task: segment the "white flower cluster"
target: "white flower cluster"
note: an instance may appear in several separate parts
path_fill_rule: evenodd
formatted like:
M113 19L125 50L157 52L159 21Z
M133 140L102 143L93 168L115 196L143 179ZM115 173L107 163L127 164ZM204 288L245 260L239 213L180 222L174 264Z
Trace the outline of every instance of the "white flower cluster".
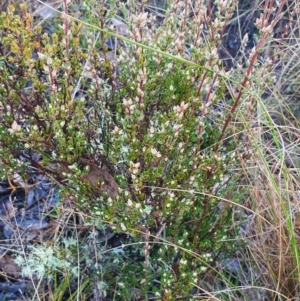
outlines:
M125 107L125 112L129 114L132 114L135 108L135 104L134 106L133 102L131 98L129 100L123 99L123 104Z
M147 81L147 76L146 69L145 67L141 69L140 69L137 76L137 80L143 84L141 85L145 85Z
M178 119L181 120L183 116L184 112L188 107L190 105L186 104L183 100L181 103L181 104L174 107L173 108L173 109L176 114Z
M151 149L151 154L158 158L160 158L162 156L161 153L154 148Z
M180 129L184 126L181 124L175 124L173 128L175 137L176 137L179 135Z
M14 121L10 129L8 129L8 132L11 134L17 133L17 132L21 131L21 126L15 121Z
M136 41L138 42L140 41L142 37L141 32L142 29L146 27L147 23L147 19L148 13L146 12L147 13L142 13L136 16L133 16L133 19L135 24L133 32L133 35Z
M225 0L216 0L216 5L218 5L219 10L223 10L226 9L230 4L231 6L231 1Z
M139 170L140 165L139 161L138 163L133 163L135 162L130 161L130 166L129 168L131 173L132 179L135 179L137 174Z

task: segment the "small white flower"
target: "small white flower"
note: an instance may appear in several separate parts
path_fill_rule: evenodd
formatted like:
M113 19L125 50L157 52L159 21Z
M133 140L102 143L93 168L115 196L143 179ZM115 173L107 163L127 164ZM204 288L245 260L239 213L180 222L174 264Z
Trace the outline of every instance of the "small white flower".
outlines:
M50 70L49 66L45 65L44 64L43 68L46 74L47 72L47 75L50 71Z
M136 163L133 163L131 160L130 162L130 167L132 174L136 175L138 172L140 166L140 162Z
M123 99L123 104L125 107L129 107L133 104L132 99L126 100L124 97Z
M181 259L180 262L180 264L185 265L187 264L187 260Z
M137 19L139 19L140 25L141 28L146 26L147 22L147 20L148 12L144 12L146 13L141 13L138 17Z
M45 55L39 52L37 53L39 58L40 59L44 59L45 57Z
M152 148L151 151L152 155L153 155L159 158L162 156L161 153L154 148Z
M175 132L179 131L183 126L182 124L175 124L174 127L173 126Z
M112 130L113 133L118 135L122 134L122 131L119 127L115 126L113 132Z
M19 125L18 124L16 121L14 121L10 129L8 129L9 133L13 134L20 131L21 130L21 126Z
M173 63L169 63L167 66L168 69L171 69L173 67Z
M180 105L178 105L173 108L175 112L176 112L179 119L182 119L184 111L188 108L189 104L186 104L183 100Z

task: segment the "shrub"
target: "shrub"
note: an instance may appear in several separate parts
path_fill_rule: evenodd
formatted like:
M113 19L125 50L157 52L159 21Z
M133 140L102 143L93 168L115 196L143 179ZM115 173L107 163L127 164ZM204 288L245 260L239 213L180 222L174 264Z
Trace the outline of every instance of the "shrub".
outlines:
M257 44L244 63L226 73L218 56L224 30L234 11L235 1L217 1L213 11L208 12L202 3L192 4L175 1L166 12L163 22L159 26L154 15L146 11L143 4L130 3L130 10L123 4L111 4L104 14L102 4L92 3L99 15L95 18L87 5L88 24L67 15L67 4L54 34L43 32L41 27L33 27L33 19L23 6L22 16L15 16L13 6L0 16L1 49L0 82L1 115L0 134L0 152L1 176L6 177L15 172L26 178L29 165L50 177L61 186L61 200L70 199L77 210L110 224L117 233L130 233L131 237L123 255L115 255L120 265L109 274L104 274L104 282L109 283L107 293L113 296L115 283L120 300L129 300L134 292L145 297L148 291L163 300L186 299L197 286L202 286L201 278L220 259L227 257L236 250L237 243L227 243L236 238L239 229L232 224L233 219L244 219L235 206L244 201L246 190L239 188L244 179L230 170L239 166L238 159L247 160L251 144L242 133L243 128L238 122L242 113L244 122L250 122L256 109L255 100L263 92L270 64L257 61L264 43L271 34L262 16L256 23L261 26ZM118 10L128 24L121 23L127 36L118 35L107 25L107 21L116 17ZM88 175L93 170L99 171L101 167L102 173L98 184L93 183ZM114 54L109 53L109 44L115 42ZM120 190L111 193L115 180ZM110 272L110 263L103 262L103 268ZM100 32L99 36L93 36L92 27ZM40 160L35 159L36 154L40 154Z

